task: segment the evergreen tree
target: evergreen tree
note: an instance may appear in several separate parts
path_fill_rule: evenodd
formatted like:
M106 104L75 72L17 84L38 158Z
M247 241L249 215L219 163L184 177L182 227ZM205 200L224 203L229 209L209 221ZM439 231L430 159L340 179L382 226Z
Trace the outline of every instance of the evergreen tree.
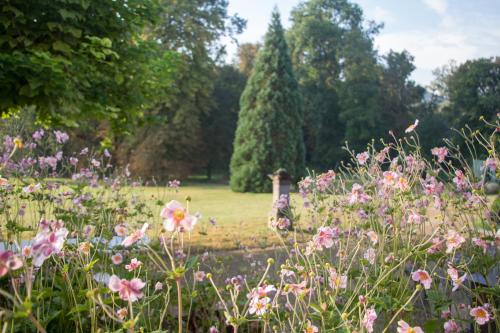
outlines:
M240 112L234 145L234 151L231 162L231 187L234 191L243 192L266 192L271 190L271 182L267 176L280 168L286 168L294 178L302 175L304 168L304 147L302 129L302 118L301 101L297 83L294 76L288 49L280 19L279 13L275 10L265 38L263 48L259 53L255 64L240 101Z

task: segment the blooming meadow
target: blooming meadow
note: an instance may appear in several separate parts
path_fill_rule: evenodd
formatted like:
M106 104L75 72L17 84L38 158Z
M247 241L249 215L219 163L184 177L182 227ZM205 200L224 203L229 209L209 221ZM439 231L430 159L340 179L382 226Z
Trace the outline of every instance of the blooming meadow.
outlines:
M134 194L139 184L132 180L128 171L114 168L112 155L106 150L96 153L86 149L76 153L66 153L65 145L69 138L65 132L38 130L28 138L5 137L1 152L0 171L0 331L5 332L338 332L496 332L500 326L499 311L500 232L498 211L484 192L482 178L474 175L471 164L451 141L431 150L431 159L424 158L418 140L417 121L407 129L406 137L359 153L352 153L352 159L337 170L306 177L297 185L302 202L293 202L284 195L275 204L282 217L269 220L270 232L279 236L278 257L261 260L251 254L241 255L241 266L249 265L253 269L244 274L233 272L218 253L196 253L191 251L190 236L204 219L189 210L190 198L183 203L165 198L157 200L158 212L154 211ZM483 175L497 172L498 159L496 148L498 124L490 124L492 133L463 132L468 146L488 156L482 170ZM169 186L173 192L181 185L178 181L170 181Z

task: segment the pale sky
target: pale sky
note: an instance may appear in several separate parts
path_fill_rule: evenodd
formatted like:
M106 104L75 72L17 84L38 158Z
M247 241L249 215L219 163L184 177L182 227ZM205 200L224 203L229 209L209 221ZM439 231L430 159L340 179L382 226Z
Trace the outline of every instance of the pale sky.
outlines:
M427 85L433 79L432 70L448 63L452 58L460 64L468 59L481 57L500 56L500 0L354 0L362 7L366 19L384 22L385 26L375 40L376 46L382 54L387 53L391 48L396 51L408 50L415 58L416 69L412 78L422 85ZM247 27L243 34L237 37L240 43L261 41L267 29L272 10L275 5L279 8L285 28L290 27L289 16L291 9L302 1L296 0L229 0L229 10L231 14L237 13L247 20ZM233 58L237 47L228 43L228 61Z

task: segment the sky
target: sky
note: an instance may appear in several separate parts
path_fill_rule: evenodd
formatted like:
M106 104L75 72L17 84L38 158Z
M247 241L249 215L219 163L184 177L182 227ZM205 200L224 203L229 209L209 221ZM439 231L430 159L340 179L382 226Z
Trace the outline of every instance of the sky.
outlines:
M469 59L483 57L500 56L500 0L351 0L361 6L364 12L366 19L384 23L384 27L375 40L375 44L381 55L392 49L397 51L408 50L415 58L414 62L416 69L411 77L419 84L428 85L433 79L432 71L453 59L458 63L462 63ZM231 14L237 13L247 20L247 29L237 38L239 43L261 41L267 29L273 7L276 5L280 11L284 27L290 27L289 16L290 12L301 0L229 0L229 10ZM227 42L228 60L232 60L236 53L236 45Z

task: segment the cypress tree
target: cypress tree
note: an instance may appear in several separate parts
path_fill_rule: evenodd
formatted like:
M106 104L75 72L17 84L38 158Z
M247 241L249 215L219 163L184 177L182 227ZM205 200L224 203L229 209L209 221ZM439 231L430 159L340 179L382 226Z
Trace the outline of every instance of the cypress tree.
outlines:
M280 168L285 168L296 179L304 173L304 148L302 128L303 117L301 106L301 100L281 22L279 13L274 10L263 47L259 52L253 69L240 100L240 110L231 163L231 189L238 192L270 192L272 185L268 175Z

